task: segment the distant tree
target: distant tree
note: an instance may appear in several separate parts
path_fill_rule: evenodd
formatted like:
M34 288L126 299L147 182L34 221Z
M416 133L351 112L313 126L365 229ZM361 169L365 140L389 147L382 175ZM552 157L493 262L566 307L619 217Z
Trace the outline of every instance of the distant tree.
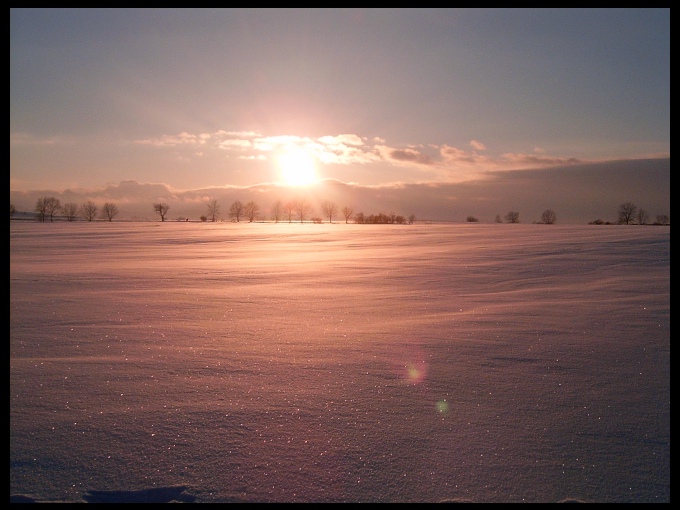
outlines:
M78 205L74 203L64 203L62 210L68 222L73 222L77 216L78 212Z
M233 220L231 221L239 222L244 213L244 207L243 203L239 201L234 201L230 207L229 212L229 217Z
M316 224L320 224L323 223L323 219L320 217L313 217L312 216L311 221Z
M605 222L601 219L597 218L599 219L594 220L590 222L589 223L589 224L598 225L603 225Z
M295 210L298 217L301 223L304 222L305 218L313 212L313 207L304 198L300 198L295 201Z
M287 202L286 202L283 207L285 217L287 218L289 223L291 223L295 213L296 209L296 202L292 200Z
M47 202L47 212L50 218L50 222L52 222L54 217L62 208L61 203L60 205L60 200L53 197L49 197L46 202Z
M208 209L208 216L212 222L215 222L219 216L220 209L216 199L213 199L209 201L207 205Z
M329 223L332 223L332 217L336 214L337 210L337 205L331 201L326 200L322 202L321 207L324 214L326 216L329 218Z
M203 222L207 222L208 218L206 215L201 215L199 219Z
M353 212L354 212L352 207L346 206L341 211L346 223L348 223L349 219L351 219Z
M280 221L283 216L284 211L284 207L282 202L279 200L272 205L271 212L272 219L277 223Z
M55 214L61 209L61 205L59 200L54 197L41 197L36 201L35 211L38 215L39 221L45 222L48 215L51 223Z
M637 215L637 220L639 225L646 225L649 219L649 214L643 209L639 209Z
M413 214L411 214L408 218L408 224L410 225L414 223L416 218L417 217Z
M98 209L95 203L91 201L87 201L81 205L80 209L80 213L83 218L90 222L96 217L97 211Z
M547 209L542 213L541 218L541 223L546 224L552 224L556 223L556 214L553 210L549 209Z
M154 211L160 216L162 223L165 219L165 217L169 209L169 205L167 203L161 202L159 203L154 203L153 205Z
M117 206L113 203L108 202L103 205L100 216L101 218L106 219L111 222L114 217L118 215L118 210Z
M366 217L362 217L362 223L371 224L390 224L396 222L396 215L392 216L384 213L379 213L377 214L372 214Z
M12 218L16 213L16 208L14 204L12 203L10 203L10 218Z
M637 210L637 206L631 202L627 202L620 205L618 211L618 223L628 225L632 222L635 216Z
M40 197L36 202L34 210L37 215L37 220L44 223L47 215L47 207L45 202L47 197Z
M467 216L466 221L469 222L477 222L480 220L474 216Z
M365 222L365 217L363 212L360 212L355 215L355 223L360 224L366 223Z
M496 215L495 220L496 223L501 223L503 222L502 219L500 215Z
M249 201L244 207L244 213L249 222L253 222L258 217L259 211L259 206L253 201Z
M656 218L656 224L659 225L668 225L670 221L670 219L668 215L657 215Z
M506 214L505 218L508 223L519 223L519 212L514 211L510 211Z

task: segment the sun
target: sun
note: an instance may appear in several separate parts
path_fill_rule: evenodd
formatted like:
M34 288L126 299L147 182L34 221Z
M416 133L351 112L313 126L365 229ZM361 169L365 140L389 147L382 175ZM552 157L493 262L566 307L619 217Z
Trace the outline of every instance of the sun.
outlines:
M313 183L317 180L316 171L316 162L313 156L302 149L296 148L289 150L280 156L278 161L281 177L284 183L290 186L305 186Z

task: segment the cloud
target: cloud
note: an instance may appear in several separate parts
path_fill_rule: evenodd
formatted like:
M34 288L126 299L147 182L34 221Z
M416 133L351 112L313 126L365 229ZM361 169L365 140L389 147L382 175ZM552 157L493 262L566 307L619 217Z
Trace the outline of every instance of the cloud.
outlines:
M317 139L321 144L328 146L343 145L360 146L364 145L364 142L360 136L353 134L340 134L342 135L330 136L323 136Z
M160 148L171 148L176 151L190 148L194 156L199 146L202 154L215 150L245 161L263 161L285 151L303 150L323 165L353 166L375 164L400 168L402 172L393 175L403 175L403 170L411 168L419 171L417 182L432 180L440 182L466 182L472 180L489 178L489 172L536 169L575 165L589 162L573 158L551 156L538 146L532 153L512 152L494 154L486 144L476 139L470 140L466 149L447 144L435 144L392 146L379 137L370 139L355 133L345 133L312 137L287 134L265 135L257 131L247 130L234 131L218 130L212 133L202 133L194 134L184 131L177 134L139 140L138 144L149 145ZM32 137L16 134L14 143L19 143L23 140L30 141Z
M253 146L252 142L248 140L236 139L230 139L222 141L217 146L222 149L233 149L231 148L244 149L250 148Z
M482 151L486 150L486 148L484 144L476 140L471 140L469 144L474 150L478 150Z
M150 145L158 147L174 147L184 145L202 145L207 143L210 139L210 135L206 133L202 133L197 135L184 132L182 132L176 135L165 135L161 137L145 139L136 141L137 144L146 145Z
M435 164L435 161L430 157L417 150L411 148L399 149L392 148L385 146L376 146L377 150L385 160L399 164L405 164L420 166L431 166Z
M543 168L548 167L579 164L584 162L574 158L555 158L539 156L532 154L510 153L505 153L499 161L499 167L508 166L506 167L515 169L528 168L535 168L539 167Z

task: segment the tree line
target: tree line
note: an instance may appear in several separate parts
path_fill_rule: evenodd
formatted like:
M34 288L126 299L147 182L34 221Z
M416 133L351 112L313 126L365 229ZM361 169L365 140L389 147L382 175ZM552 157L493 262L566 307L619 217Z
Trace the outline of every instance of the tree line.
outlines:
M79 205L71 202L61 204L59 199L45 196L37 200L34 210L38 222L54 221L55 216L62 214L67 221L75 221L79 216L88 222L98 218L111 222L119 213L117 205L111 202L104 203L100 208L91 200ZM362 212L354 214L354 207L344 206L340 210L335 202L325 200L320 203L321 213L333 224L333 217L342 217L347 224L351 220L358 224L413 224L416 217L412 214L407 218L401 215L381 213L366 215ZM318 216L313 216L314 208L304 197L286 201L276 201L270 208L268 217L275 222L303 222L309 220L320 224L323 220ZM252 200L246 203L237 200L232 203L227 212L228 218L234 222L246 221L252 222L262 218L262 212L258 204ZM625 202L617 209L617 224L624 225L636 224L641 225L650 224L650 216L648 212L631 202ZM208 214L200 216L200 220L215 222L220 218L220 207L216 199L210 199L206 205ZM165 221L170 207L166 202L152 203L154 212L158 215L161 221ZM497 214L495 222L520 223L519 211L510 211L503 217ZM540 221L533 223L554 224L558 221L554 209L545 209L542 214ZM670 225L670 219L667 214L657 215L652 225ZM16 214L16 207L10 202L10 219ZM588 223L598 225L611 223L598 219ZM475 216L467 216L466 221L472 223L479 221Z
M61 213L69 222L74 221L80 216L87 221L92 221L98 217L109 221L110 222L120 213L116 204L109 202L104 203L101 209L91 200L79 205L71 202L61 204L60 200L54 197L42 197L37 200L34 210L37 221L42 222L48 221L53 222L55 217ZM10 219L17 212L14 204L10 204Z

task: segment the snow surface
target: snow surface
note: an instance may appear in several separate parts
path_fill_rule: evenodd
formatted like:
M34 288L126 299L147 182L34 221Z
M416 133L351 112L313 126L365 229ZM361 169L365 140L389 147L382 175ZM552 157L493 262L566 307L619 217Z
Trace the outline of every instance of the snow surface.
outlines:
M130 223L10 223L10 501L359 502L670 502L670 227L478 224L396 225L152 222Z

